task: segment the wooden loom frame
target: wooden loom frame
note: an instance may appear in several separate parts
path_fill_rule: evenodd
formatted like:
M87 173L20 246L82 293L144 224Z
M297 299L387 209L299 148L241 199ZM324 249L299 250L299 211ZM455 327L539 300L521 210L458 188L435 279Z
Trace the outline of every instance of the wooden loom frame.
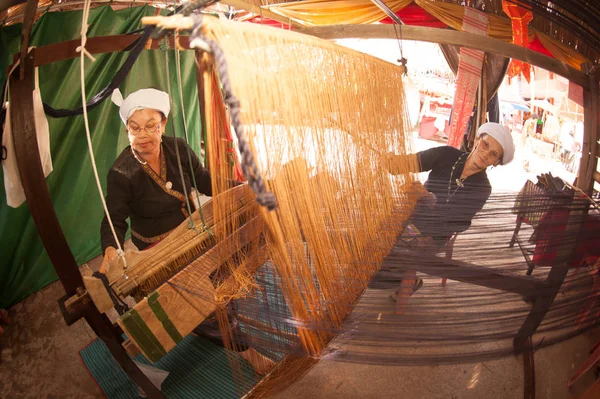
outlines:
M79 268L69 248L53 207L38 152L28 150L38 147L33 116L33 72L35 67L49 63L77 57L76 48L81 44L79 39L40 47L26 54L38 0L28 0L23 23L19 72L10 76L12 99L20 107L11 107L14 144L18 166L29 208L44 246L66 292L66 296L59 301L66 323L70 325L84 317L98 337L102 339L119 365L151 398L164 398L163 394L152 384L129 357L122 345L123 340L119 332L106 317L99 312L85 291ZM530 50L497 40L452 30L404 26L401 31L404 39L459 45L497 53L531 63L566 77L584 88L584 148L578 179L580 188L587 193L591 192L599 149L598 140L598 97L598 77L593 74L586 75L555 60ZM564 263L553 266L546 281L537 281L530 277L508 275L477 267L477 271L494 273L499 278L493 282L480 276L465 277L461 270L467 268L472 272L474 264L437 258L432 260L442 267L431 270L431 264L418 270L438 276L517 293L525 293L533 289L542 289L546 295L538 297L529 315L514 340L515 350L525 351L527 341L533 334L549 309L568 271ZM300 32L325 38L372 37L396 38L393 26L377 25L333 26L301 29ZM86 49L93 54L120 51L135 41L141 35L116 35L112 36L88 38ZM202 73L196 70L201 118L204 126L205 120ZM559 251L563 260L574 246L564 247ZM187 37L181 37L180 45L188 47ZM150 49L158 49L158 43L151 42ZM570 223L578 216L572 214ZM412 254L402 254L408 258Z

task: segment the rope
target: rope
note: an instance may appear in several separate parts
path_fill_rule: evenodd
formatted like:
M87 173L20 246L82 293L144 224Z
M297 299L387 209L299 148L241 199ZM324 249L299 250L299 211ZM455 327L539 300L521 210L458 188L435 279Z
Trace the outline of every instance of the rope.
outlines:
M91 61L95 61L95 58L89 53L85 47L87 40L87 31L89 26L87 23L89 16L90 6L91 2L89 0L85 0L84 4L82 16L81 31L81 45L76 48L76 52L81 53L82 57L82 63L83 61L83 55L87 56ZM84 113L86 112L84 106ZM85 97L84 99L84 103L85 105Z
M223 87L225 103L229 106L232 124L238 140L238 148L241 155L241 167L248 180L248 184L257 196L256 200L261 206L265 206L269 210L273 210L277 208L277 200L274 193L267 191L265 183L259 172L249 143L246 139L240 117L240 102L233 94L229 77L227 62L223 51L215 41L207 37L201 32L203 16L200 14L195 14L190 17L194 19L194 26L192 30L191 37L190 47L194 48L198 47L204 49L207 45L214 56L215 61L217 65L220 79Z
M103 193L94 155L91 138L87 110L85 83L85 58L86 56L93 61L96 61L85 48L85 44L87 40L87 33L89 12L91 0L86 0L84 6L82 17L81 30L81 45L75 50L80 53L80 70L81 92L83 115L87 141L93 170L104 211L106 216L117 247L117 255L122 259L124 268L128 268L124 252L122 248L114 227Z
M400 65L403 69L404 76L405 75L407 75L407 59L403 56L402 39L402 27L400 24L399 27L400 35L396 29L396 24L393 24L394 29L399 47L400 55L400 59L396 60L400 63Z

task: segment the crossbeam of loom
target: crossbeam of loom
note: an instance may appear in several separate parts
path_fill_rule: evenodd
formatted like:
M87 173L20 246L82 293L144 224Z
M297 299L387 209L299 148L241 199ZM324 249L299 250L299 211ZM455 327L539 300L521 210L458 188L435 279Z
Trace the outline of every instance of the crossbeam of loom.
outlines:
M452 259L448 259L406 249L396 246L388 256L383 264L384 268L391 266L400 270L415 270L428 275L504 291L526 296L536 293L536 295L547 295L551 293L551 286L545 281L529 276L524 276L489 267L481 266L468 262Z
M584 73L557 60L535 51L496 39L464 32L452 30L414 26L401 26L403 40L414 40L430 42L441 44L458 45L504 55L508 57L524 61L560 75L580 85L585 88L589 88L589 79ZM396 32L393 25L364 24L366 25L337 25L305 27L297 29L301 33L329 40L347 38L378 38L397 39ZM141 18L144 25L155 25L168 29L192 29L192 19L179 16L163 17L163 16Z

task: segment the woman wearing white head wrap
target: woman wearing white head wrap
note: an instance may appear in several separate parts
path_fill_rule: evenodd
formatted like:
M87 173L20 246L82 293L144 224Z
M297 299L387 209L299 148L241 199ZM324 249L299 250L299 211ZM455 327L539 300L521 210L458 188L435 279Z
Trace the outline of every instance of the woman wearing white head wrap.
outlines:
M468 229L475 214L483 208L491 193L491 187L486 172L488 167L508 164L513 160L515 148L512 137L507 128L497 123L485 123L477 130L477 138L473 151L468 153L449 146L436 147L408 156L388 155L387 160L390 166L390 173L395 174L401 172L395 165L410 163L414 172L431 171L423 187L418 185L420 199L410 218L408 227L403 236L416 239L426 247L432 245L440 247L453 235ZM419 278L414 288L416 291L423 283Z
M190 193L193 174L199 191L210 196L212 192L210 175L198 158L184 140L164 135L170 109L169 94L155 89L143 89L132 93L124 101L118 90L113 93L112 100L119 107L119 115L125 126L130 145L122 151L110 169L107 178L107 204L117 235L122 247L128 227L127 219L130 219L133 244L142 250L154 244L162 239L189 216L185 193ZM102 245L106 261L112 260L116 252L116 245L107 220L104 218L101 231ZM177 151L183 167L183 181L178 166Z
M110 169L107 178L107 194L106 201L115 230L122 248L128 227L127 218L131 225L132 242L141 250L148 248L163 239L189 216L188 203L184 193L190 195L190 206L194 212L195 207L191 192L193 178L200 193L211 196L212 192L210 173L202 165L198 157L183 139L164 136L165 128L170 110L169 94L155 89L143 89L132 93L125 100L117 89L113 94L112 101L120 107L119 116L125 125L130 145L122 151ZM101 238L104 257L100 272L104 272L108 266L116 257L116 244L106 216L101 225ZM249 362L258 373L264 374L273 365L272 361L242 343L240 347L240 355ZM208 333L215 343L221 342L212 332L216 330L216 321L201 324L197 329ZM241 330L235 328L234 334L241 338ZM183 180L179 168L179 160L183 170Z

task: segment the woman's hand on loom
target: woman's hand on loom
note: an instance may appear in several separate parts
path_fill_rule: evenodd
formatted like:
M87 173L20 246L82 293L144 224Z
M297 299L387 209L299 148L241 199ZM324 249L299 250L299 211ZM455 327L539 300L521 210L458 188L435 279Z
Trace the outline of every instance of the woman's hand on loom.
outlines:
M409 184L410 189L411 193L413 193L416 195L421 196L425 195L429 193L425 188L421 182L417 180Z
M117 252L116 248L110 246L106 248L103 260L101 266L99 270L100 273L106 274L106 273L110 267L110 265L114 262L117 257Z
M414 196L415 200L423 204L434 204L438 201L435 195L427 190L420 181L414 181L409 186L409 195Z
M383 166L387 169L390 174L395 175L410 173L419 173L419 162L416 154L409 154L399 155L392 152L387 152L389 153L382 154L380 158Z

